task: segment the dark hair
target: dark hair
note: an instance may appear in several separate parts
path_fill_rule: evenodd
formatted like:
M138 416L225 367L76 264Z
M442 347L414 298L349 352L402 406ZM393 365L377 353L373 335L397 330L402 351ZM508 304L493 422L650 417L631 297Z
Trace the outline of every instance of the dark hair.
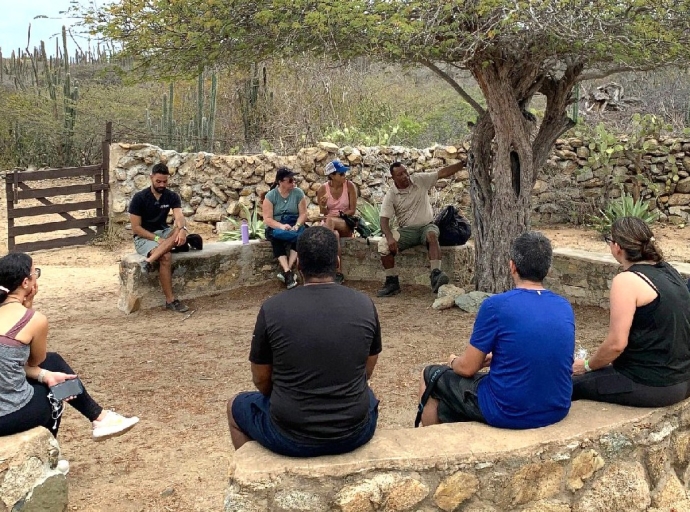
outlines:
M510 259L512 260L521 279L534 282L542 282L547 275L552 262L553 251L549 239L540 232L536 231L529 231L522 234L515 239L512 245L510 253Z
M299 237L297 241L297 250L299 267L305 278L306 279L312 278L335 277L338 254L338 243L334 232L323 226L314 226L306 229Z
M402 162L398 161L395 161L390 165L389 170L390 174L392 175L394 169L398 167L402 167L403 166Z
M283 179L294 176L296 174L292 170L287 167L282 167L278 168L274 182L269 186L269 191L275 189ZM264 200L268 192L261 192L259 196L260 202Z
M167 165L166 165L162 163L158 163L153 166L151 171L151 175L158 174L165 175L169 175L170 173L168 168Z
M655 245L655 239L651 230L647 223L641 219L636 217L622 217L613 222L611 233L611 237L613 241L619 245L624 252L626 258L629 262L650 261L659 262L663 260L663 256L662 251Z
M10 253L0 259L0 286L8 290L7 292L0 290L0 302L3 302L7 297L7 295L15 290L22 284L23 280L31 276L32 259L28 254L18 252L16 253Z

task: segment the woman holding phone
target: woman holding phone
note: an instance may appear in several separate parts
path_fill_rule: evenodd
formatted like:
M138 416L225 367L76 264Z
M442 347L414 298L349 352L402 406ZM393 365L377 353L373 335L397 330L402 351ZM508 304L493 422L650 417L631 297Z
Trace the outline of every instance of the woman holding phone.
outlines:
M38 279L41 274L40 269L34 266L31 257L24 253L10 253L0 259L0 436L16 434L42 425L56 437L65 403L55 398L54 393L60 396L58 388L50 389L55 386L78 378L60 355L46 350L48 323L45 315L32 309L34 299L38 291ZM119 435L129 430L140 420L136 417L125 417L112 411L104 409L79 385L65 400L92 423L94 440L99 440Z

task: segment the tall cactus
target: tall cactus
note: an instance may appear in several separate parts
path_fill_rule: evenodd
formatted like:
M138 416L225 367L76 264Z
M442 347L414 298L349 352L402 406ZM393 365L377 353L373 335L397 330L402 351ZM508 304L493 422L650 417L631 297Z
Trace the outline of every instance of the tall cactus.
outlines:
M193 118L184 123L176 123L173 113L174 89L174 83L169 84L169 94L163 94L162 103L162 113L158 127L153 125L148 109L146 122L149 132L164 144L167 148L185 151L213 150L215 139L215 129L217 90L217 77L214 71L211 76L211 83L210 98L206 100L205 85L203 73L198 77L196 90L196 101ZM181 101L185 101L183 95ZM208 104L208 112L205 111Z
M266 104L270 101L271 96L267 88L267 71L265 65L261 65L256 63L251 63L248 76L243 85L238 91L238 98L240 105L244 130L244 134L245 142L250 146L255 146L261 137L265 120Z

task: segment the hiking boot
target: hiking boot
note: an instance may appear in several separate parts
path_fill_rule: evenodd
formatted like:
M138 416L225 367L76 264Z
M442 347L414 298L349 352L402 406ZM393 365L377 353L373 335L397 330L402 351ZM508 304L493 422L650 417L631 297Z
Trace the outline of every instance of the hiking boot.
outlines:
M102 420L96 420L92 422L93 426L93 438L96 440L103 440L112 437L118 436L128 431L139 422L139 417L126 417L108 409Z
M345 279L344 274L340 273L342 272L337 272L335 275L335 283L340 284L342 284L343 283Z
M401 291L399 283L399 276L387 276L383 287L377 293L377 297L386 297L396 295Z
M450 281L449 276L439 269L435 269L431 271L430 280L430 285L433 293L437 293L439 289L442 285L448 284Z
M289 290L297 286L297 280L294 273L292 271L288 271L286 272L285 273L285 283L288 290Z
M166 303L166 309L177 312L182 313L186 313L189 309L188 307L177 299L170 303Z

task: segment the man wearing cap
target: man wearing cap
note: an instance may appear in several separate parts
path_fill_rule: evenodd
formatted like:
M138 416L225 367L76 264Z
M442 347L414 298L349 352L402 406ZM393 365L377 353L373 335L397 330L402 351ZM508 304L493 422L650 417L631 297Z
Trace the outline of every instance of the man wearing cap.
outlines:
M152 263L159 261L159 279L166 301L166 309L182 313L189 311L187 306L174 297L172 283L172 248L186 244L187 232L185 219L181 207L181 201L179 195L167 189L169 171L166 165L161 162L153 166L150 177L151 185L133 196L128 209L136 251L145 258L140 264L142 272L146 273L152 270ZM174 221L173 226L167 226L167 216L172 209Z
M438 171L409 174L405 166L400 162L393 162L389 168L393 181L383 200L380 217L381 230L384 235L379 242L378 249L386 275L385 285L376 293L380 297L392 296L400 293L400 288L398 274L395 268L395 255L400 251L416 246L427 244L431 270L430 283L432 291L436 293L441 286L449 282L449 278L441 269L441 251L439 243L439 229L433 222L433 213L428 192L436 183L439 178L447 178L461 170L463 166L461 162L445 167ZM392 229L389 222L394 216L397 220L398 228Z
M353 183L346 179L345 175L351 168L334 159L325 166L324 173L328 181L317 190L317 202L320 208L321 215L325 216L324 225L335 232L338 243L338 264L336 272L336 282L341 283L345 280L342 272L341 259L340 237L352 237L353 231L339 214L355 215L357 204L357 190Z

